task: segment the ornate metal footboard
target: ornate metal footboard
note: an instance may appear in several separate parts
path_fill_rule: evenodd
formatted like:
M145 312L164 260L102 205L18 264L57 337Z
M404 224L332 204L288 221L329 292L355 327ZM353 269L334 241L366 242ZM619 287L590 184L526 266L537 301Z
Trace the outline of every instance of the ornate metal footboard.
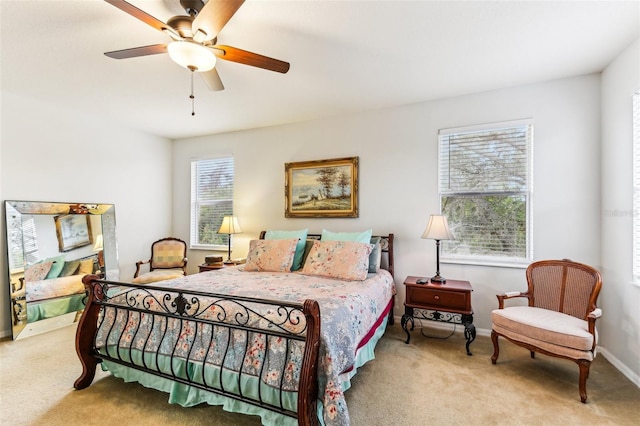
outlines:
M104 360L296 418L301 425L317 424L317 369L320 332L319 304L311 299L299 304L185 290L106 281L92 275L82 279L88 291L88 302L79 323L76 338L76 350L84 370L74 384L75 389L82 389L90 385L94 378L97 364ZM291 407L290 395L297 396L295 407Z

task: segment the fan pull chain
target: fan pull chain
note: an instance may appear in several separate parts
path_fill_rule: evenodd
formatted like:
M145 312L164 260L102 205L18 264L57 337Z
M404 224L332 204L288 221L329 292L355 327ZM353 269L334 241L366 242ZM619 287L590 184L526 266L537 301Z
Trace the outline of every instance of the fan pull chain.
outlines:
M191 93L189 97L190 97L192 105L192 111L191 115L194 116L195 116L195 108L194 103L195 99L194 92L194 71L195 70L191 69Z

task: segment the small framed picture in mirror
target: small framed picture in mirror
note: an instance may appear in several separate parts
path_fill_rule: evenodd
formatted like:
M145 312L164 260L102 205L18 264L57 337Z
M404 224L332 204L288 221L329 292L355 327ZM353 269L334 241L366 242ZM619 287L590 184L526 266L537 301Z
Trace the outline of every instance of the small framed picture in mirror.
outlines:
M93 240L89 215L80 214L55 215L54 219L59 247L59 251L64 252L72 250L76 248L92 244Z

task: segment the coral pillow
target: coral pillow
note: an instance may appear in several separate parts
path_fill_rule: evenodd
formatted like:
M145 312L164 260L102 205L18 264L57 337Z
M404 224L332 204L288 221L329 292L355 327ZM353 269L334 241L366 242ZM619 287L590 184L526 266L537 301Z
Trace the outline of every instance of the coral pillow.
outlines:
M24 276L26 282L32 282L37 281L44 280L51 269L53 265L53 261L49 261L45 262L39 263L33 265L26 270Z
M296 251L296 247L299 239L258 240L251 240L244 270L247 271L272 272L290 272Z
M298 240L296 251L292 267L292 271L298 271L302 266L306 239L307 237L308 229L309 228L297 231L289 231L267 230L264 237L265 240L280 239L288 239L297 238Z
M363 280L367 278L369 263L369 256L372 250L372 244L349 241L314 241L313 245L303 267L302 273L308 275L314 275L341 279L346 280Z

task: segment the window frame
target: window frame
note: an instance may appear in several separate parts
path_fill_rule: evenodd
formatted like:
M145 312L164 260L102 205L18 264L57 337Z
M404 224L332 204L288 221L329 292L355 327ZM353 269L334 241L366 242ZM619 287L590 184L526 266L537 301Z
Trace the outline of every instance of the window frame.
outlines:
M229 235L223 235L224 242L220 244L206 244L195 242L198 238L199 219L198 211L200 206L204 205L211 205L220 202L231 202L231 210L222 215L233 215L235 186L235 160L232 154L210 157L194 158L190 160L190 217L189 248L195 250L224 251L228 250ZM231 164L233 179L233 187L231 198L222 198L212 201L200 201L193 197L198 195L198 179L197 165L207 162L219 161L222 160L231 160Z
M632 197L632 284L640 287L640 90L637 90L632 97L632 155L632 169L633 177L632 186L633 190Z
M441 244L441 263L492 266L514 268L526 268L533 260L533 155L534 123L533 119L521 119L461 127L440 129L438 133L438 201L441 214L443 209L442 201L443 197L456 195L465 196L475 196L486 197L494 195L523 195L525 200L525 257L515 257L484 255L456 255L447 252L447 241L443 240ZM507 191L470 191L443 191L442 173L442 149L443 137L454 134L487 132L516 127L527 127L528 134L527 147L527 157L525 161L527 169L525 173L526 179L526 186L523 190Z

